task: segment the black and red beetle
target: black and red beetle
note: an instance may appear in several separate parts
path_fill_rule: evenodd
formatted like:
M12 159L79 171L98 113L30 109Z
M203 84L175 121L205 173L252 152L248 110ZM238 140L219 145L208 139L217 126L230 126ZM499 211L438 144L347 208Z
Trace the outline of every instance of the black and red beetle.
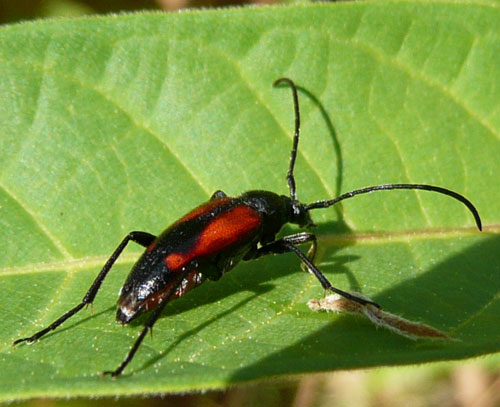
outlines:
M378 307L375 303L335 288L313 263L316 246L316 237L313 233L303 232L276 239L276 235L285 224L291 223L308 228L314 226L309 211L313 209L326 208L356 195L379 190L414 189L433 191L453 197L467 206L474 216L477 226L481 231L481 221L477 210L467 198L455 192L441 187L422 184L387 184L367 187L349 192L331 200L325 200L304 204L298 201L293 173L299 140L300 116L297 89L293 81L287 78L281 78L274 82L274 87L285 83L291 87L294 102L295 128L287 178L290 193L289 197L266 191L250 191L232 199L221 191L216 191L209 201L199 206L174 223L158 236L145 232L135 231L128 234L112 254L80 303L47 327L30 337L16 340L14 346L24 341L32 343L60 325L87 305L92 303L105 277L130 240L146 247L145 251L131 270L120 293L116 318L120 323L127 324L143 312L153 310L138 338L125 359L116 370L103 372L118 377L132 359L148 331L152 328L169 300L179 298L208 279L215 281L238 264L242 260L251 260L265 255L292 252L296 254L306 267L319 281L322 287L364 305L370 303ZM312 245L306 256L297 246L308 242Z

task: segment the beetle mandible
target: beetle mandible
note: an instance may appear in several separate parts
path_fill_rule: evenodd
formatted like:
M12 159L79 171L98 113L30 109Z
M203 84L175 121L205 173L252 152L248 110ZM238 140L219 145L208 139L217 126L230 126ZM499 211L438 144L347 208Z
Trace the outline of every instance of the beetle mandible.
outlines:
M226 272L232 269L242 260L251 260L266 255L291 252L297 255L308 271L316 277L324 289L334 292L363 305L370 304L381 307L375 303L334 287L313 262L316 249L316 236L308 232L302 232L275 239L284 224L291 223L307 228L314 226L309 212L314 209L327 208L343 200L362 194L380 190L415 189L437 192L451 197L463 203L473 214L477 227L481 230L481 220L478 212L472 203L462 195L442 187L424 184L384 184L357 189L330 200L321 200L304 205L297 198L294 171L300 132L300 115L297 88L292 80L284 77L274 81L273 86L288 85L292 90L295 118L295 129L287 176L290 196L279 195L272 192L258 190L246 192L237 197L229 197L222 191L216 191L209 201L199 206L174 223L158 236L142 231L131 231L122 241L105 264L81 302L44 329L29 337L16 340L14 345L24 342L32 343L50 331L55 329L82 309L85 305L92 304L99 289L107 274L128 243L132 241L146 248L130 272L120 292L116 320L125 325L144 312L152 311L141 332L126 357L116 370L103 372L112 376L118 376L131 361L147 333L153 326L169 301L182 296L208 279L216 282ZM307 256L296 246L311 243Z

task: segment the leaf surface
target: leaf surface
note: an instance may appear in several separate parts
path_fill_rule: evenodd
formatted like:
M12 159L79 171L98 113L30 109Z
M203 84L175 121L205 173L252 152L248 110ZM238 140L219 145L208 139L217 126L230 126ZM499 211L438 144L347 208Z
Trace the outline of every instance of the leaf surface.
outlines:
M496 191L500 169L500 40L498 3L411 1L303 5L162 14L140 14L44 21L0 28L0 224L5 235L0 243L1 324L0 401L45 396L54 397L141 394L214 388L279 375L462 358L498 351L500 342L499 300L500 200ZM129 231L142 230L156 234L220 188L232 196L253 188L288 194L285 179L293 130L291 90L270 86L280 76L292 77L301 87L302 136L296 171L299 198L305 202L328 198L353 189L383 183L415 182L445 186L469 197L480 211L485 232L475 232L473 218L462 204L434 193L406 191L379 192L344 202L340 208L313 212L321 248L317 264L338 288L364 292L390 311L448 332L457 342L409 341L354 317L312 313L305 304L323 293L315 278L301 271L297 259L289 254L243 263L217 283L209 282L169 305L120 381L100 378L99 372L117 367L138 335L143 321L121 328L114 320L117 293L141 249L131 244L105 281L91 311L83 311L34 345L13 347L11 342L45 327L80 300L110 254Z

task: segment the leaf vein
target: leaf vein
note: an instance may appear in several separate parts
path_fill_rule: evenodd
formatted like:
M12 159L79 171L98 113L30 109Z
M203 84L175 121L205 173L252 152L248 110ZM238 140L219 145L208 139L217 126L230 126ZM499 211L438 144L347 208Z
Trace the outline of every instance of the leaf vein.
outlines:
M35 214L30 209L15 193L5 186L5 184L0 181L0 187L16 202L35 223L39 228L52 243L59 251L63 255L65 259L73 259L72 255L66 248L63 244Z
M34 61L19 60L14 58L7 61L0 58L0 61L7 63L16 63L22 66L27 65L42 70L53 73L59 80L64 79L77 85L84 89L90 90L101 96L107 101L118 108L131 122L137 129L142 129L148 134L157 139L195 182L198 185L203 189L207 196L210 196L210 189L205 186L192 170L187 165L154 130L144 123L140 123L139 118L129 111L118 101L114 99L103 90L97 87L92 84L82 80L76 76L70 75L66 72L59 71L53 68L47 68L39 63Z
M437 89L440 91L458 106L462 108L468 115L489 132L496 137L500 139L500 134L492 126L492 125L482 118L479 113L475 111L472 107L467 104L465 100L460 99L452 90L447 88L437 80L435 80L410 66L404 63L396 57L387 54L372 45L357 39L352 38L347 40L336 37L330 36L332 40L349 45L350 42L355 45L373 55L380 63L387 62L407 73L409 77L415 78L428 85L429 87Z

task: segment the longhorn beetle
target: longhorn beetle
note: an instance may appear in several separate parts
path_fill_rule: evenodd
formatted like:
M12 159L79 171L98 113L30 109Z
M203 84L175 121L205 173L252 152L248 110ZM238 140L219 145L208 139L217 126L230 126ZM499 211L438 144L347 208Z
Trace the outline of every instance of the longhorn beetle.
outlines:
M291 252L297 255L308 271L316 277L324 289L334 292L363 305L371 304L380 308L378 304L333 287L326 277L314 264L314 256L316 249L316 236L308 232L302 232L276 239L276 235L285 224L292 223L307 228L314 226L309 212L314 209L327 208L343 200L362 194L380 190L413 189L437 192L451 197L463 203L473 214L477 227L481 231L481 221L478 211L468 199L453 191L437 186L422 184L386 184L366 187L348 192L330 200L322 200L306 204L300 202L297 198L295 181L293 172L297 155L300 127L300 116L297 89L293 81L287 78L280 78L274 82L273 86L288 85L292 90L295 118L295 129L287 177L290 197L260 190L250 191L233 198L219 190L214 193L208 202L202 204L179 219L158 236L143 231L133 231L126 236L107 261L81 302L44 329L29 337L16 340L14 345L24 342L32 343L50 331L55 329L87 305L92 303L105 277L128 243L134 241L147 249L132 268L120 292L116 320L125 325L144 312L153 310L127 356L116 370L103 372L112 376L119 376L133 358L147 333L153 326L169 301L182 296L208 279L215 282L242 260L251 260L267 255ZM306 243L312 244L306 256L297 246Z

